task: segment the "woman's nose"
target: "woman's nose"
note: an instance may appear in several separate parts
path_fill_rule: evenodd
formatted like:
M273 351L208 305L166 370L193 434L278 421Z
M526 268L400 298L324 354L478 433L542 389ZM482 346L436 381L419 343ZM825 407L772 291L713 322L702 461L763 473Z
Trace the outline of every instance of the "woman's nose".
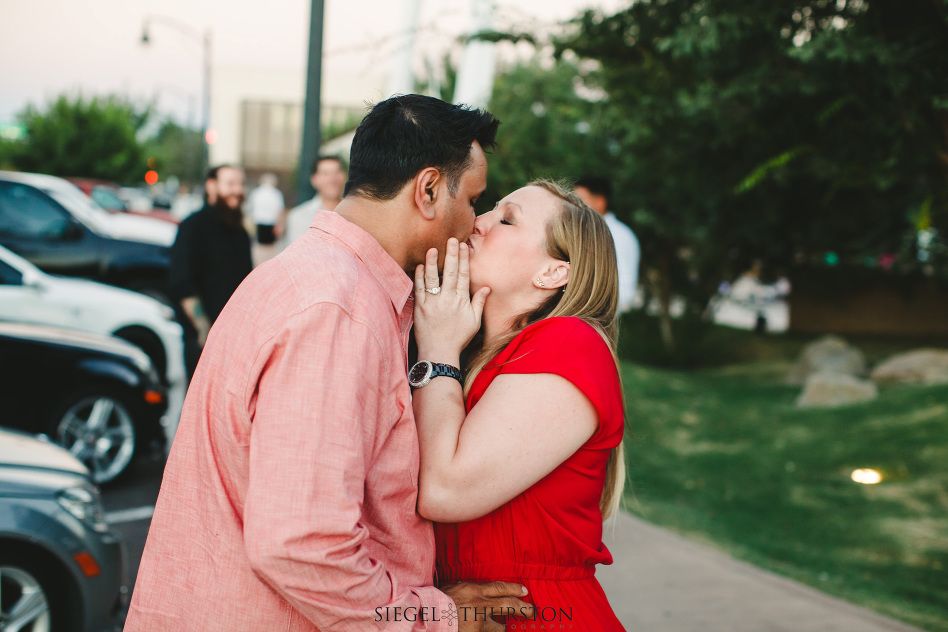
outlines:
M476 217L474 223L474 228L473 232L480 235L484 233L488 226L490 221L489 216L492 214L489 212Z

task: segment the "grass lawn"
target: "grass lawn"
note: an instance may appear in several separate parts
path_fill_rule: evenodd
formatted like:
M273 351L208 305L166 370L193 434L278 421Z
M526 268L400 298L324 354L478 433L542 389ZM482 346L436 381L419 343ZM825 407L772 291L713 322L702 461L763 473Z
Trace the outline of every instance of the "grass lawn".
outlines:
M932 632L948 632L948 387L886 387L873 403L829 410L800 410L793 405L800 389L782 384L791 362L772 358L744 364L686 372L622 363L628 410L629 491L625 507L646 520L713 545L750 562ZM857 467L878 469L885 479L878 485L855 484L849 476ZM774 344L784 351L798 351L800 344L777 339Z

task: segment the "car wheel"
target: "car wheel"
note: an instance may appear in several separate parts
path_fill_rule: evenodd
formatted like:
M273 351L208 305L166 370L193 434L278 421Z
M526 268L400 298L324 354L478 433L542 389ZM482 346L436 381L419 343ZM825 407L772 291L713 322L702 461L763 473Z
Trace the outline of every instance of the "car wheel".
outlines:
M0 558L0 630L13 630L27 632L61 632L75 629L70 617L66 591L56 579L56 574L53 569L45 568L40 560L26 556L3 554Z
M122 400L109 392L99 391L85 391L71 396L54 417L51 436L87 466L97 484L107 483L115 479L127 469L135 453L136 435L132 416Z
M148 355L156 371L163 380L166 380L167 368L167 361L165 355L164 348L160 339L152 331L140 326L131 326L113 332L113 335L126 341L138 347Z

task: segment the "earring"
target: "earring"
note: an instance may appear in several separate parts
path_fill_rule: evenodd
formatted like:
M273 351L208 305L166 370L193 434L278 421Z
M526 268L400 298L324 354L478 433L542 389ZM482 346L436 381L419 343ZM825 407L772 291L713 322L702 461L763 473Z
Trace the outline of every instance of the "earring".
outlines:
M537 281L537 285L542 288L543 286L544 288L544 284L538 277Z

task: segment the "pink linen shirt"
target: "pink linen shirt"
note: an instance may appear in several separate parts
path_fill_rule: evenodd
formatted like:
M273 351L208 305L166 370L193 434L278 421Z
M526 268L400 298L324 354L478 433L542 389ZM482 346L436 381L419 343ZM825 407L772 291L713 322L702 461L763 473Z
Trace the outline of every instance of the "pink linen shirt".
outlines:
M308 232L277 257L258 268L240 286L213 327L190 388L165 472L125 627L126 632L251 631L452 630L450 613L456 608L448 596L432 587L435 554L432 524L416 515L419 450L406 373L408 333L412 322L411 279L368 233L333 212L319 211Z

